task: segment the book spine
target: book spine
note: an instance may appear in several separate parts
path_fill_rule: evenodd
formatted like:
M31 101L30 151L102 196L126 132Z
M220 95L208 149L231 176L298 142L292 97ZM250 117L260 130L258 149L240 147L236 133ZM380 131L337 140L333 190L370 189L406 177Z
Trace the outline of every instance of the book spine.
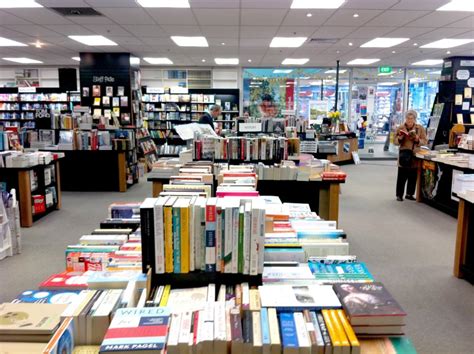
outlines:
M259 219L259 211L256 207L255 203L252 203L251 216L251 222L250 245L250 275L258 275L259 259L258 255L259 245L260 232Z
M171 316L171 323L169 329L167 341L166 345L168 353L169 352L176 352L177 350L180 331L181 319L181 314L179 313L173 313Z
M284 351L290 348L296 348L297 351L299 346L298 341L296 330L296 326L294 320L293 313L289 312L284 312L279 314L281 337Z
M232 251L231 268L231 272L235 274L238 273L238 269L239 245L239 234L240 214L239 209L240 208L237 207L233 208L232 217Z
M142 235L142 272L147 273L148 266L152 264L150 256L150 248L154 248L154 222L153 209L142 207L140 209L140 223Z
M216 242L216 271L219 272L223 271L222 266L222 215L224 211L223 210L221 206L220 205L216 207L216 230L215 234Z
M180 247L181 241L180 243L181 233L180 212L179 208L173 207L172 211L173 239L173 273L181 273L181 251Z
M316 332L311 317L310 311L308 310L303 310L303 315L306 327L311 344L312 347L312 351L316 352L318 347Z
M353 329L346 316L344 312L344 310L336 310L337 314L342 325L344 329L346 335L349 341L352 348L352 352L360 352L360 344Z
M155 274L161 274L165 273L165 269L164 240L164 230L163 209L163 205L155 206L155 223L154 227L155 235Z
M165 273L172 273L174 268L173 263L173 226L172 207L164 207L164 220L165 242ZM145 243L142 241L143 245Z
M292 315L294 315L294 319L296 328L298 344L300 351L304 351L310 353L311 351L311 342L304 318L303 313L301 312L296 312Z
M250 270L251 248L251 205L249 202L246 206L244 214L244 274L250 274Z
M330 339L330 343L332 344L333 350L340 350L341 344L339 340L339 338L336 332L328 312L327 310L322 310L321 313L322 320L325 324L326 329ZM319 321L319 316L318 319Z
M226 207L224 214L224 248L223 262L224 264L224 273L232 273L232 255L233 239L232 241L233 223L232 216L233 212L233 208Z
M238 238L238 273L239 273L243 274L244 270L244 265L245 261L244 257L244 217L245 219L244 213L243 206L242 206L239 212L239 217Z
M206 257L205 268L206 272L216 272L216 249L215 245L216 235L216 209L215 205L211 205L207 204L206 207L206 253L205 251Z
M169 285L165 285L163 291L159 305L159 307L165 307L167 304L169 299L171 288L171 286Z
M194 249L195 261L194 259L195 266L195 270L201 270L201 253L202 227L201 223L202 219L201 207L198 200L194 206L194 224L195 222L194 231Z
M195 270L195 224L196 226L195 220L196 216L195 215L195 209L194 207L195 199L193 204L192 202L189 208L189 262L189 271L192 271L191 272Z
M205 205L201 207L201 235L200 233L201 238L200 245L201 243L200 250L200 257L201 271L205 271L206 259L206 207Z
M180 208L181 216L180 224L181 238L181 249L180 253L181 263L181 273L189 273L190 267L190 251L189 228L189 206L187 207Z
M251 347L253 340L252 319L252 313L248 310L243 310L242 313L242 327L243 341L244 345L248 348Z
M269 326L268 309L266 308L261 308L260 313L261 326L262 345L263 349L263 353L266 354L270 353L271 338L270 337L270 330Z

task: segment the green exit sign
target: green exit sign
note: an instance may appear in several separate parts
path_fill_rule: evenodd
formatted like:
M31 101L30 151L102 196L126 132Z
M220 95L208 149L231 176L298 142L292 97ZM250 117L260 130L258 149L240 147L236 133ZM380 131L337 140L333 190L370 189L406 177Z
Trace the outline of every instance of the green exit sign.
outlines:
M378 69L379 74L391 74L392 72L392 67L390 66L382 66L378 68L379 70Z

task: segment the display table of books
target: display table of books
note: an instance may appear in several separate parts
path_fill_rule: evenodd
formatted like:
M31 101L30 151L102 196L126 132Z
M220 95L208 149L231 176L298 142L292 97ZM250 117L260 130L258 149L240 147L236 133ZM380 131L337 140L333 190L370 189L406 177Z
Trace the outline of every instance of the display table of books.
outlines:
M0 182L3 186L2 190L16 189L17 199L19 203L20 215L20 223L22 227L31 227L34 221L46 215L50 212L61 208L61 177L59 161L64 155L60 153L36 152L28 153L24 153L13 151L0 152Z
M454 267L453 272L456 277L460 278L464 278L474 283L474 191L467 191L464 193L458 193L459 200L458 221L456 243L455 250Z

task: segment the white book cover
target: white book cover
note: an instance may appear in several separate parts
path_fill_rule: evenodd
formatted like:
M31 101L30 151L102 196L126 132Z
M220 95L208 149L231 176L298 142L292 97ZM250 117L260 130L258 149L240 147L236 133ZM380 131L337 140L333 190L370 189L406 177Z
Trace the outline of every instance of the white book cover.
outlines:
M154 239L155 251L155 264L156 274L165 274L165 263L164 240L164 224L163 211L164 205L168 199L168 197L159 197L156 201L154 208L154 233L155 241Z
M225 302L218 302L214 304L214 353L225 353L226 349L227 334L226 327L226 306Z
M244 269L243 274L250 274L250 263L251 251L250 247L251 239L251 202L246 202L244 212Z
M265 285L259 286L262 307L274 307L281 310L294 310L311 309L334 308L340 308L341 304L331 285L292 285L269 284Z
M216 239L216 272L223 272L222 265L222 260L223 238L223 231L222 233L223 225L223 217L225 217L225 205L224 198L218 198L216 205L216 229L215 233Z
M193 311L186 311L181 314L181 320L179 334L178 344L180 351L181 352L186 351L188 349L190 340L192 341L193 339L191 331L193 315Z
M177 354L179 353L178 342L180 333L181 315L180 313L173 313L171 316L171 323L169 329L167 341L166 345L167 351L168 354Z
M263 269L262 279L267 282L275 281L279 281L287 279L298 280L314 280L314 276L309 267L307 263L305 263L298 266L268 266Z
M201 288L178 289L171 289L167 305L170 309L172 313L177 312L191 311L195 311L203 309L207 301L208 287L199 287Z
M253 337L252 335L253 343L253 350L258 352L261 353L262 349L262 336L261 323L261 319L260 312L258 311L253 311L252 314L252 323Z
M299 348L299 353L306 354L311 354L311 342L308 331L306 327L306 323L302 312L295 312L293 315L295 324L298 342Z
M239 223L240 205L239 207L233 208L233 213L232 218L233 224L232 231L233 229L232 236L232 257L231 272L234 274L238 273L238 260L239 256L238 245Z
M224 284L222 284L219 289L218 293L217 302L224 302L225 304L226 298L226 285Z
M197 197L192 197L190 204L189 213L189 240L190 244L189 249L190 253L189 266L189 271L191 272L195 270L195 231L196 227L195 218L195 204L197 200Z
M145 305L147 297L147 289L142 289L140 295L139 299L137 303L137 308L141 308L145 307Z
M250 249L250 275L258 275L259 257L259 252L260 224L259 226L260 220L260 212L257 206L259 198L252 200L251 217L251 226Z
M196 270L201 270L202 266L201 260L202 258L201 254L202 252L202 225L203 221L202 217L203 213L202 210L205 205L205 197L198 197L195 202L193 207L194 211L193 210L194 222L194 252L195 258L194 262Z
M242 294L242 306L247 308L247 309L249 308L250 300L250 290L249 283L244 282L244 283L241 284Z
M257 206L259 211L259 227L258 250L258 271L257 269L258 274L262 274L264 269L264 260L265 232L266 216L265 201L261 198L259 198L259 202L257 202Z
M120 307L128 307L126 308L136 307L138 299L137 284L136 279L131 279L128 283L124 291L120 301Z
M236 258L233 252L234 232L235 232L234 215L237 213L238 216L239 202L238 200L226 198L221 198L226 201L225 210L224 250L224 257L225 261L224 270L225 273L234 273L233 268L234 263L236 264L235 260Z
M208 284L207 298L207 302L215 302L216 300L216 285L213 283L209 283L211 284Z

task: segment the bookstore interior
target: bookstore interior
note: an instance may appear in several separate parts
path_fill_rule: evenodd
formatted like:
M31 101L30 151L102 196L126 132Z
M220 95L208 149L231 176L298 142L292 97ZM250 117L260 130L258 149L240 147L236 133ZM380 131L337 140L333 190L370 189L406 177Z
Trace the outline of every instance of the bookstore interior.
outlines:
M473 353L474 321L474 128L474 0L455 0L0 0L0 335L0 353L75 353L312 354ZM408 179L407 195L394 194L402 178Z

